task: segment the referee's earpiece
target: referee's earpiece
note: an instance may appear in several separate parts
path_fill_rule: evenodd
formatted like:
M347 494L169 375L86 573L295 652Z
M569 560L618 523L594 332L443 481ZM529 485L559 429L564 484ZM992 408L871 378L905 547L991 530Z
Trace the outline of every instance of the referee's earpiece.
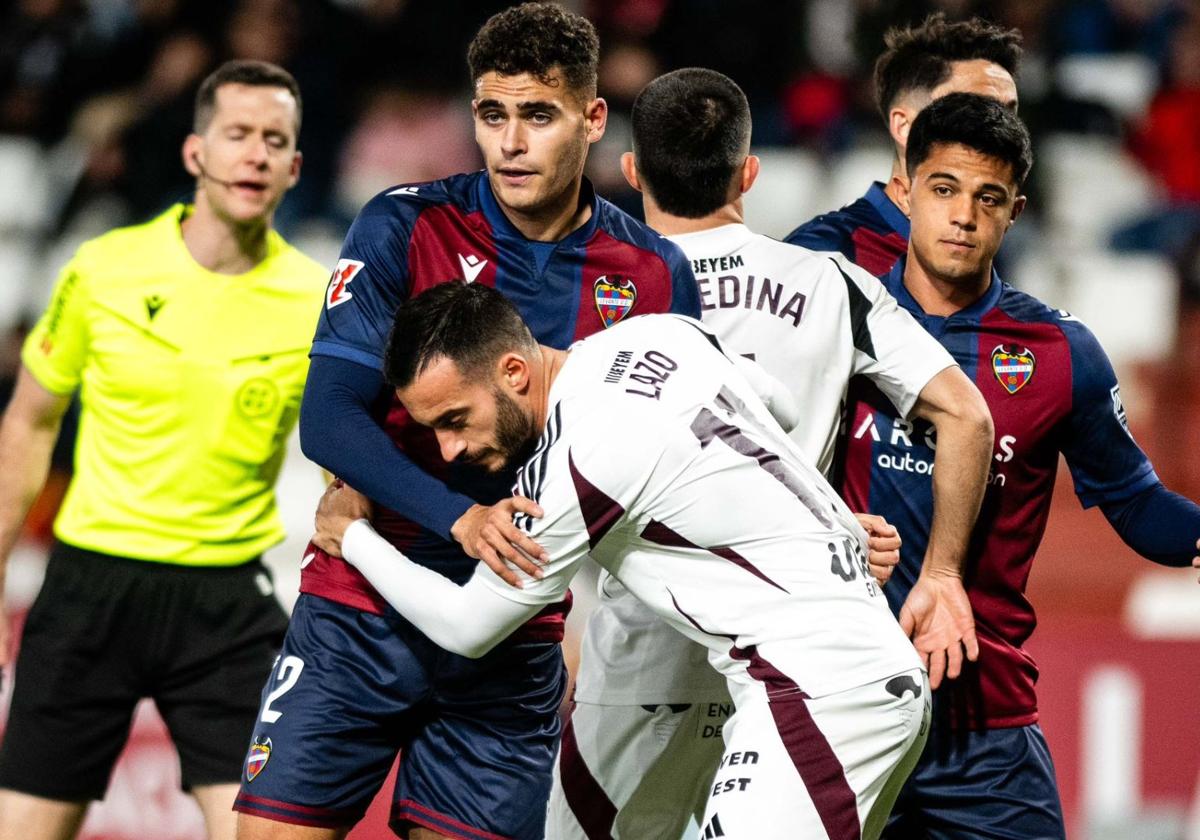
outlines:
M200 160L197 153L193 152L191 156L193 161L200 172L200 177L213 182L228 189L234 187L234 182L222 180L211 175L207 172Z

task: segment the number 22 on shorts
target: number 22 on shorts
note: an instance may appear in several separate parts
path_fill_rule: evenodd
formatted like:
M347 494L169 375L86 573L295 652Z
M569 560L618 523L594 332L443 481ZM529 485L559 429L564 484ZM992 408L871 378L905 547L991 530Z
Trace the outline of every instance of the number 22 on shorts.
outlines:
M297 657L289 655L285 657L277 657L272 670L272 680L277 684L268 694L261 713L260 720L265 723L276 723L284 712L272 710L271 705L294 687L299 678L304 667L303 661Z

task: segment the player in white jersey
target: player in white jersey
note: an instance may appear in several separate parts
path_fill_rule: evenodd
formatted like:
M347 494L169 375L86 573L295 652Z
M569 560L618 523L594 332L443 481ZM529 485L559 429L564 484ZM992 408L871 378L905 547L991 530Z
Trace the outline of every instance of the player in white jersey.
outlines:
M842 403L851 376L868 375L905 416L923 416L935 423L939 433L938 467L960 495L941 499L963 507L945 522L959 524L946 535L957 545L936 561L958 569L983 489L992 442L982 398L941 346L896 303L879 281L838 254L817 253L752 233L742 222L741 197L757 177L758 160L749 154L750 122L745 97L735 83L715 71L693 68L671 72L651 82L638 98L633 113L635 151L622 159L626 178L643 192L647 223L679 244L691 261L699 283L704 321L731 352L748 355L785 384L803 413L791 436L823 473L830 466ZM678 838L704 807L721 752L722 725L731 708L722 678L709 667L705 650L674 630L602 572L599 603L584 634L571 718L565 730L547 818L547 836L553 840ZM925 653L958 641L917 638ZM970 612L960 587L952 594L963 616ZM930 676L940 679L940 663L935 662ZM913 615L918 631L930 631Z
M318 513L318 545L346 556L392 605L438 645L455 653L479 657L540 609L564 596L571 577L589 554L651 610L706 649L710 664L723 675L738 707L725 729L727 747L705 816L707 835L727 838L878 837L897 791L923 747L930 695L925 669L891 614L866 564L866 534L818 470L779 426L736 361L700 323L680 316L641 316L578 343L568 352L537 346L514 308L495 290L476 284L440 284L399 308L387 351L388 376L411 417L435 431L444 459L495 469L524 458L516 489L542 507L542 518L517 517L517 524L549 555L541 575L512 588L482 563L464 587L409 561L360 518L366 504L343 488L328 492Z

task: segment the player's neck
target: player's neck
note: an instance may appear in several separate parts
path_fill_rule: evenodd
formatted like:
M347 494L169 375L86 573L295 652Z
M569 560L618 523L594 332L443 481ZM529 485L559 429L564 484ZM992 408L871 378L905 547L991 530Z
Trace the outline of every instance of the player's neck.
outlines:
M267 257L270 217L243 225L235 224L219 217L202 195L198 193L194 210L181 224L182 238L192 258L204 268L215 273L234 275L250 271Z
M904 179L906 175L903 163L903 159L904 151L897 149L896 155L893 159L892 170L890 175L884 187L884 192L894 205L900 207L899 194L899 190L896 184L896 178Z
M540 430L544 428L548 418L549 406L549 393L568 356L568 352L544 345L539 345L540 353L540 363L534 373L534 381L537 392L534 397L536 428Z
M644 194L643 206L647 225L660 234L668 236L698 232L732 224L744 224L744 217L741 199L723 206L712 213L699 218L687 218L673 215L662 210Z
M977 277L945 279L928 270L910 248L903 279L904 286L925 313L931 315L944 317L952 315L973 304L986 294L991 282L991 264Z
M518 231L529 240L543 242L557 242L585 224L591 218L592 210L591 203L581 203L581 181L577 179L572 188L561 197L548 205L530 213L525 213L498 202L503 213Z

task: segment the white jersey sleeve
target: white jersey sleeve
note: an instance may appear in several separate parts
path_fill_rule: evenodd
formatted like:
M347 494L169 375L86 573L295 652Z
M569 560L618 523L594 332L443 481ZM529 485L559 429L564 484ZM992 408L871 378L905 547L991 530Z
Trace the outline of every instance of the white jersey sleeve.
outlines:
M922 389L937 373L956 364L945 348L924 329L897 302L878 279L839 254L826 255L843 276L848 294L854 350L852 375L866 375L888 397L904 417L908 417Z

